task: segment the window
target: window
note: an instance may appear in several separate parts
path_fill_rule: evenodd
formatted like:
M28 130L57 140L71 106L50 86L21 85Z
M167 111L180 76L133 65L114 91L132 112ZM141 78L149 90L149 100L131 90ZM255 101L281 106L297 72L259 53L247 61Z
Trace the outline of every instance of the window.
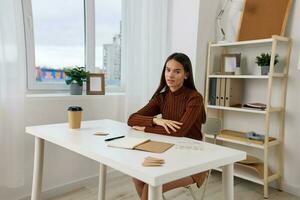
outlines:
M120 86L121 76L121 22L121 5L119 0L109 1L99 1L95 0L95 13L96 35L96 62L95 67L106 74L106 85L116 86ZM107 8L109 9L102 9Z
M26 40L27 59L28 89L57 90L69 89L64 82L65 78L64 69L79 66L83 66L91 72L104 72L108 92L112 88L120 88L122 76L121 69L121 0L67 0L63 1L59 0L23 0L24 19Z

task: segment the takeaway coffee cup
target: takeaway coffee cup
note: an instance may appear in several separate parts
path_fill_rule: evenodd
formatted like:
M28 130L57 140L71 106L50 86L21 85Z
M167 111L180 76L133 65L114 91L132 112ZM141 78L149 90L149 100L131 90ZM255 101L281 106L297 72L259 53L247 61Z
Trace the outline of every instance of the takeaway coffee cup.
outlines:
M81 107L77 106L70 106L68 109L68 116L69 128L72 129L79 129L81 125L82 109Z

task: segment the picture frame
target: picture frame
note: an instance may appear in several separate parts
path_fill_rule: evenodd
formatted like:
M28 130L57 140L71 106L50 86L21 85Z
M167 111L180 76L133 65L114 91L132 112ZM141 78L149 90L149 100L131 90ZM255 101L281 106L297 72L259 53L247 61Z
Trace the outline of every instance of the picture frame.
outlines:
M231 53L229 54L222 54L221 57L221 74L230 75L234 75L236 71L236 68L240 67L241 59L241 53Z
M105 78L104 73L89 73L89 75L87 77L87 82L86 87L87 85L86 91L87 95L104 95L105 93Z

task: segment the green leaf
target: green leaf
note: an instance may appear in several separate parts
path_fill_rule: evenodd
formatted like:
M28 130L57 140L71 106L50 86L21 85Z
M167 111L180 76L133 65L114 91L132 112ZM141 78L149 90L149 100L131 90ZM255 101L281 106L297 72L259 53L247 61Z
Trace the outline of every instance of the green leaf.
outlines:
M83 82L85 82L89 73L90 72L86 71L84 67L76 67L71 69L69 68L64 70L65 74L66 74L67 78L65 81L68 85L72 83L74 81L78 83L81 87L83 84Z

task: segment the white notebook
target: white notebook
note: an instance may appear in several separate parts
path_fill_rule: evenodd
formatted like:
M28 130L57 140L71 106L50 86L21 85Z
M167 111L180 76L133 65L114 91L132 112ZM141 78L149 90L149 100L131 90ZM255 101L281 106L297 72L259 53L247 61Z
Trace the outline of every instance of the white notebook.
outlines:
M107 146L110 147L124 148L129 149L133 149L137 146L145 143L150 141L150 139L129 137L126 137L122 138L114 140L107 142Z

